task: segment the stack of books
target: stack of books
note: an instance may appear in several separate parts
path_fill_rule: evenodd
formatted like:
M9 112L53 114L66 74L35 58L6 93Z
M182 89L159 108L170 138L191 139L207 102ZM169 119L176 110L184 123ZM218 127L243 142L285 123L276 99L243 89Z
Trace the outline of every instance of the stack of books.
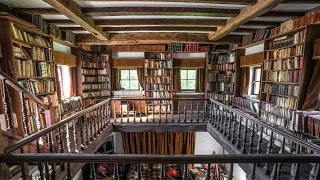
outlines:
M172 44L168 44L167 47L167 51L179 52L183 52L183 47L184 47L182 43L170 43Z

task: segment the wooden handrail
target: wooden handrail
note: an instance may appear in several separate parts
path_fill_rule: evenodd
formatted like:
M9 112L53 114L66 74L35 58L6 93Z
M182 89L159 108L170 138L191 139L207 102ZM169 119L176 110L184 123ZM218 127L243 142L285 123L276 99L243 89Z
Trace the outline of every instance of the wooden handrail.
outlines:
M31 100L35 102L45 109L49 109L49 106L46 104L41 100L37 97L31 93L26 89L23 87L13 79L5 73L2 71L0 71L0 79L2 80L6 80L6 83L16 90L20 92L22 92Z
M56 123L51 126L45 128L40 131L35 133L20 140L10 145L5 148L5 153L10 153L22 147L27 144L32 142L41 137L49 133L66 124L70 122L75 119L79 118L84 115L109 102L109 99L107 99L90 107L85 109L70 116Z
M154 100L156 101L163 100L167 100L182 101L186 101L190 100L191 101L196 100L194 101L199 100L210 100L207 98L131 98L124 97L120 98L110 98L110 100L116 100L114 101L124 100L122 101L129 100L141 100L150 101Z
M143 155L135 154L110 154L76 153L15 153L13 154L0 154L0 161L2 162L19 163L23 162L28 163L40 162L41 163L87 163L117 163L134 164L138 163L159 164L179 164L210 163L320 163L320 154L239 154L217 155L173 155L141 154Z

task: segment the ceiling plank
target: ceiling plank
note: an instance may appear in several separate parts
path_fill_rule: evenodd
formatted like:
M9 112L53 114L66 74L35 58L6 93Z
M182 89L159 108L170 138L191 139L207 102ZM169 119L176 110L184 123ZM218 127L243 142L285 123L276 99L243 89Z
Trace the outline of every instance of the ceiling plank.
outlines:
M20 13L31 14L42 14L53 15L57 15L61 14L60 12L53 8L15 8L15 11Z
M286 0L283 2L281 3L285 3L300 4L318 4L319 2L319 0Z
M234 18L229 19L226 25L222 27L221 27L215 32L211 32L208 36L209 40L218 40L226 36L242 25L251 20L269 11L275 7L279 4L285 0L259 0L256 4L252 6L248 6L242 10L240 14Z
M76 35L76 44L88 44L121 45L144 44L156 44L179 43L189 43L210 44L217 44L222 43L220 44L233 43L238 44L242 41L242 36L237 36L233 35L227 36L218 41L209 41L207 37L208 34L201 34L181 33L135 33L131 34L110 34L110 41L99 40L95 37L90 34L86 34Z
M95 20L83 14L80 6L75 2L71 0L44 0L44 2L46 2L52 6L58 11L62 14L68 17L68 18L76 23L92 34L96 37L101 40L108 40L109 38L107 33L103 32L102 28L95 25Z
M142 1L143 2L181 2L198 3L202 3L219 4L231 4L244 5L255 4L256 2L256 0L132 0L132 2ZM78 1L89 1L106 2L115 2L128 1L126 0L75 0Z

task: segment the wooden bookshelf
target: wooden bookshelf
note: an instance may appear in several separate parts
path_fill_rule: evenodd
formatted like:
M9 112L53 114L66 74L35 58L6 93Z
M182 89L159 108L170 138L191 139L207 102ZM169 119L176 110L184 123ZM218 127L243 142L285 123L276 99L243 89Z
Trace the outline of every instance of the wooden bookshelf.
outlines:
M173 94L173 56L172 52L145 52L145 61L144 65L145 69L145 88L144 86L145 93L145 97L150 98L172 98ZM154 104L153 105L154 101L148 101L146 104L146 109L148 112L163 113L172 111L172 101L160 101Z
M291 31L274 36L265 40L264 61L263 65L262 78L260 90L260 103L259 118L262 120L268 121L293 131L297 131L301 128L297 128L298 121L296 118L297 110L301 110L306 97L307 90L309 85L312 74L314 63L312 60L313 53L312 52L313 40L320 37L319 33L320 27L319 25L309 25Z
M85 108L90 106L96 103L106 99L110 96L111 81L110 80L110 60L109 53L106 51L100 52L100 46L82 46L79 48L73 48L72 51L76 54L77 58L77 73L79 78L78 79L78 89L77 94L83 98L83 103Z
M207 60L206 65L206 91L207 97L210 97L216 100L231 106L234 97L235 89L235 79L236 65L235 52L227 51L228 50L222 51L218 49L213 52L208 52Z
M17 81L21 85L45 102L51 102L54 107L58 106L55 77L55 65L53 53L53 42L52 37L34 28L27 23L17 18L0 18L1 27L1 31L6 35L2 37L4 46L3 47L5 61L0 61L2 70L6 72L9 76ZM40 129L35 124L40 124L42 128L46 127L46 121L43 113L35 112L34 104L32 102L28 102L27 107L28 105L29 130L32 133L36 132ZM18 123L18 135L22 135L23 129L21 106L16 106L21 103L19 98L20 94L9 87L10 98L12 97L13 110L16 115ZM35 119L39 118L39 122Z

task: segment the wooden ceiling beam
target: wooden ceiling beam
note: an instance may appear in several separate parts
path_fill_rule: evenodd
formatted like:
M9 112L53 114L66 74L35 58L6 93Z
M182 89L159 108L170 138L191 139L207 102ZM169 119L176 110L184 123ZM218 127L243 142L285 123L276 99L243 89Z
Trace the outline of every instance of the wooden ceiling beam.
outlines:
M83 44L118 45L122 45L145 44L156 44L179 43L188 43L209 44L222 44L231 43L238 44L242 41L242 36L238 36L234 35L227 36L218 41L209 41L207 37L208 34L180 33L137 33L129 34L110 34L110 40L106 41L100 40L90 34L86 34L76 35L76 44Z
M53 8L15 8L15 11L20 13L31 14L42 14L53 15L57 15L61 14L60 12Z
M142 1L143 2L180 2L197 3L202 3L219 4L229 4L244 5L255 4L256 2L256 0L132 0L132 2ZM89 1L106 2L115 2L115 1L119 2L124 1L128 1L126 0L75 0L78 1Z
M221 27L216 31L215 32L211 32L208 36L209 40L218 40L226 36L235 30L249 21L271 10L279 4L285 0L259 0L255 5L251 6L250 5L243 9L239 15L233 18L229 19L226 25Z
M95 25L95 20L83 14L81 8L77 3L72 0L42 0L45 2L49 4L62 14L66 16L71 20L79 25L92 34L96 37L101 40L108 40L109 38L107 33L103 32L102 28Z

